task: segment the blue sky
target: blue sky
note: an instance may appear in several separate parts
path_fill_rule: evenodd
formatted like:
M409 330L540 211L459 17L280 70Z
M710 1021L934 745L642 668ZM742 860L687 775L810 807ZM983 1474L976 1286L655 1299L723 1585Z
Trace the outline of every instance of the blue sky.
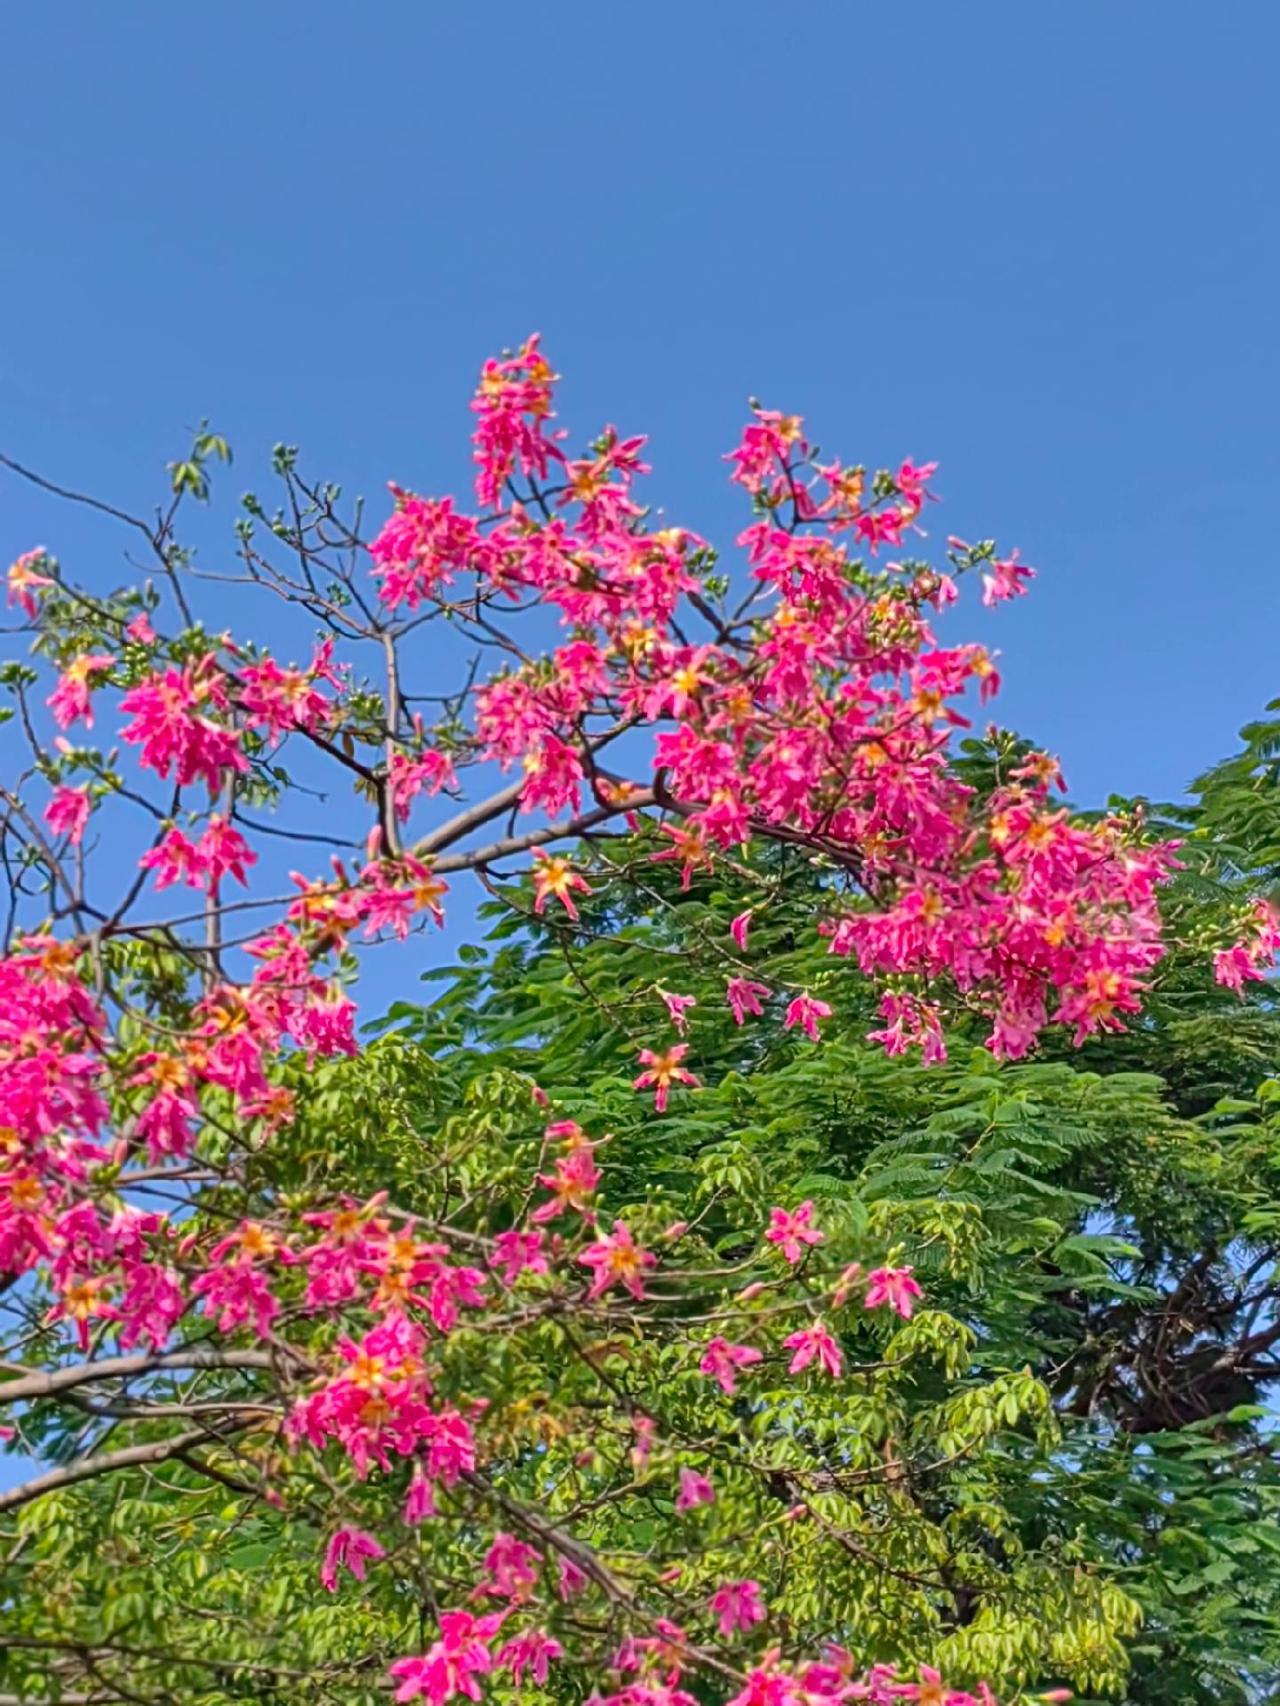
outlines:
M1280 686L1272 660L1274 519L1280 500L1275 282L1280 243L1269 209L1280 13L1271 5L888 6L651 3L645 7L290 3L179 7L136 0L128 7L10 7L1 30L7 241L0 259L0 447L60 479L144 507L188 426L207 415L238 450L227 493L258 486L271 442L297 441L314 468L374 495L389 476L436 491L466 479L466 401L479 359L537 327L565 378L562 414L584 436L606 420L651 434L654 490L675 517L726 541L743 513L720 476L748 394L805 413L824 446L873 464L937 457L942 465L933 533L996 534L1041 570L1033 599L963 629L1005 650L1004 716L1064 753L1073 795L1177 791ZM116 575L122 542L9 482L0 485L3 551L46 542L77 573Z

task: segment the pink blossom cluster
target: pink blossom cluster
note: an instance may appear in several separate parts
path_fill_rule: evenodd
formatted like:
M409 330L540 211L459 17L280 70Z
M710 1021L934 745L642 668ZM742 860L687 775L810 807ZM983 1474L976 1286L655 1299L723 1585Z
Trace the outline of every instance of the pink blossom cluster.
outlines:
M1228 948L1218 951L1213 958L1214 978L1221 985L1241 994L1245 982L1264 980L1268 971L1274 967L1280 947L1280 917L1269 902L1260 899L1252 907L1244 934Z
M1086 826L1050 804L1057 766L1042 756L1025 762L991 800L958 781L947 760L950 731L968 724L960 704L972 690L986 700L999 684L993 659L980 645L940 646L928 615L955 601L955 576L893 563L872 574L848 552L901 546L918 526L935 466L906 463L869 499L862 471L812 459L800 419L759 408L729 460L760 514L740 536L757 590L736 620L712 614L713 639L687 642L681 610L708 611L693 565L703 542L678 527L649 531L634 493L643 442L608 431L584 460L570 461L549 431L553 375L533 341L514 357L486 365L476 403L479 519L396 489L396 510L371 548L387 607L413 609L465 572L486 599L550 604L574 633L568 644L475 688L469 762L522 766L521 806L554 817L582 812L587 785L604 802L616 784L589 771L584 731L632 721L653 730L651 776L628 787L654 795L670 815L660 826L685 881L760 835L798 838L851 874L860 896L824 923L834 955L851 955L874 977L949 982L961 998L987 1014L993 1052L1018 1058L1049 1023L1069 1025L1078 1041L1133 1014L1162 947L1156 894L1175 864L1170 846L1146 846L1118 819ZM893 1051L920 1046L931 1060L945 1056L939 1008L893 987L877 1038ZM1026 591L1027 567L951 540L955 572L986 565L984 602L994 604ZM576 921L575 895L591 888L561 855L537 855L535 910L556 899ZM673 1051L654 1051L642 1080L664 1106L670 1085L690 1082ZM738 975L726 990L737 1023L761 1011L767 986ZM791 1001L785 1022L814 1037L828 1004L806 993ZM556 481L518 496L514 477Z

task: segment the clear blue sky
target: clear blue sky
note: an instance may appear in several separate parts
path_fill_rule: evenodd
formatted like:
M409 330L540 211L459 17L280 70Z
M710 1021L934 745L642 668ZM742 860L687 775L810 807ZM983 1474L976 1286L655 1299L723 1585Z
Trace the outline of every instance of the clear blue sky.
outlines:
M1274 4L820 4L474 5L296 3L8 7L0 32L6 241L0 259L0 446L56 476L129 504L145 504L185 428L206 414L237 446L233 487L258 486L268 445L287 437L322 471L370 493L389 476L436 491L466 478L466 400L481 356L538 328L566 379L562 413L584 435L606 420L651 434L656 491L678 518L726 539L743 512L718 482L747 394L806 413L824 445L875 465L910 454L942 461L935 532L996 533L1042 571L1032 600L965 628L1005 648L1007 717L1064 753L1073 794L1095 800L1112 788L1166 795L1228 748L1235 729L1280 688L1273 652L1280 455L1276 298L1280 237L1272 209L1280 10ZM1 554L46 542L76 571L120 545L8 482L0 485Z

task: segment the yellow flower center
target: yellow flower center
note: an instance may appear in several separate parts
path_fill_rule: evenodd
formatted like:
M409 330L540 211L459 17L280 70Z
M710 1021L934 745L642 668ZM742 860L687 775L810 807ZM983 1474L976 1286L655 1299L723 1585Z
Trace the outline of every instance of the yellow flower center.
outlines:
M19 1212L32 1211L40 1205L44 1195L43 1186L37 1178L25 1177L17 1180L9 1187L10 1205Z

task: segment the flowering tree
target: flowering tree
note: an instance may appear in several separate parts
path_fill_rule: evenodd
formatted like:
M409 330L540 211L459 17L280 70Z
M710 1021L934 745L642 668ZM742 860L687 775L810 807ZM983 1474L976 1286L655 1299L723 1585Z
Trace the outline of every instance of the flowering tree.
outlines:
M322 1591L384 1580L401 1612L394 1650L361 1649L355 1616L317 1664L209 1658L210 1688L290 1689L292 1698L399 1698L592 1698L618 1706L924 1699L1113 1680L1137 1609L1068 1550L1012 1568L965 1461L1000 1426L1048 1444L1045 1386L1015 1369L965 1386L971 1338L921 1287L917 1243L968 1260L954 1216L917 1224L859 1215L732 1163L664 1194L646 1190L641 1146L618 1143L610 1096L509 1069L478 1077L451 1107L435 1050L394 1038L359 1052L350 986L363 945L403 942L442 921L453 875L467 871L500 899L510 926L624 954L636 905L683 920L668 974L624 987L610 1011L633 1056L629 1106L673 1123L719 1093L697 1048L709 1005L735 1036L770 1028L801 1052L877 990L869 1037L888 1052L945 1061L944 1031L980 1026L988 1057L1015 1061L1060 1032L1077 1045L1124 1028L1166 950L1156 896L1175 873L1174 843L1130 815L1080 821L1054 802L1055 762L996 735L982 782L954 760L952 734L998 685L987 649L940 644L932 626L974 577L989 607L1024 593L1031 571L991 545L948 540L945 569L906 556L929 502L930 465L870 476L812 451L799 420L759 408L728 461L751 506L737 574L685 529L652 527L638 498L643 444L608 429L577 459L554 427L551 371L534 342L484 369L475 403L476 514L393 487L393 511L367 546L334 487L309 484L282 448L283 509L245 499L237 572L206 571L178 541L177 522L228 447L202 432L154 522L113 512L153 556L153 579L110 594L74 583L44 550L18 557L9 590L31 656L5 666L17 760L0 824L9 895L0 1016L0 1270L33 1328L14 1345L0 1403L78 1407L87 1447L0 1497L0 1512L56 1511L65 1490L158 1465L311 1545ZM203 622L213 584L230 581L305 627L295 655ZM1223 985L1258 980L1277 941L1271 910L1259 906L1216 963ZM84 1684L132 1699L110 1655L147 1656L111 1628L71 1651ZM947 1484L960 1576L903 1467L910 1460ZM441 693L438 672L463 641L471 655ZM308 869L275 881L284 843Z

